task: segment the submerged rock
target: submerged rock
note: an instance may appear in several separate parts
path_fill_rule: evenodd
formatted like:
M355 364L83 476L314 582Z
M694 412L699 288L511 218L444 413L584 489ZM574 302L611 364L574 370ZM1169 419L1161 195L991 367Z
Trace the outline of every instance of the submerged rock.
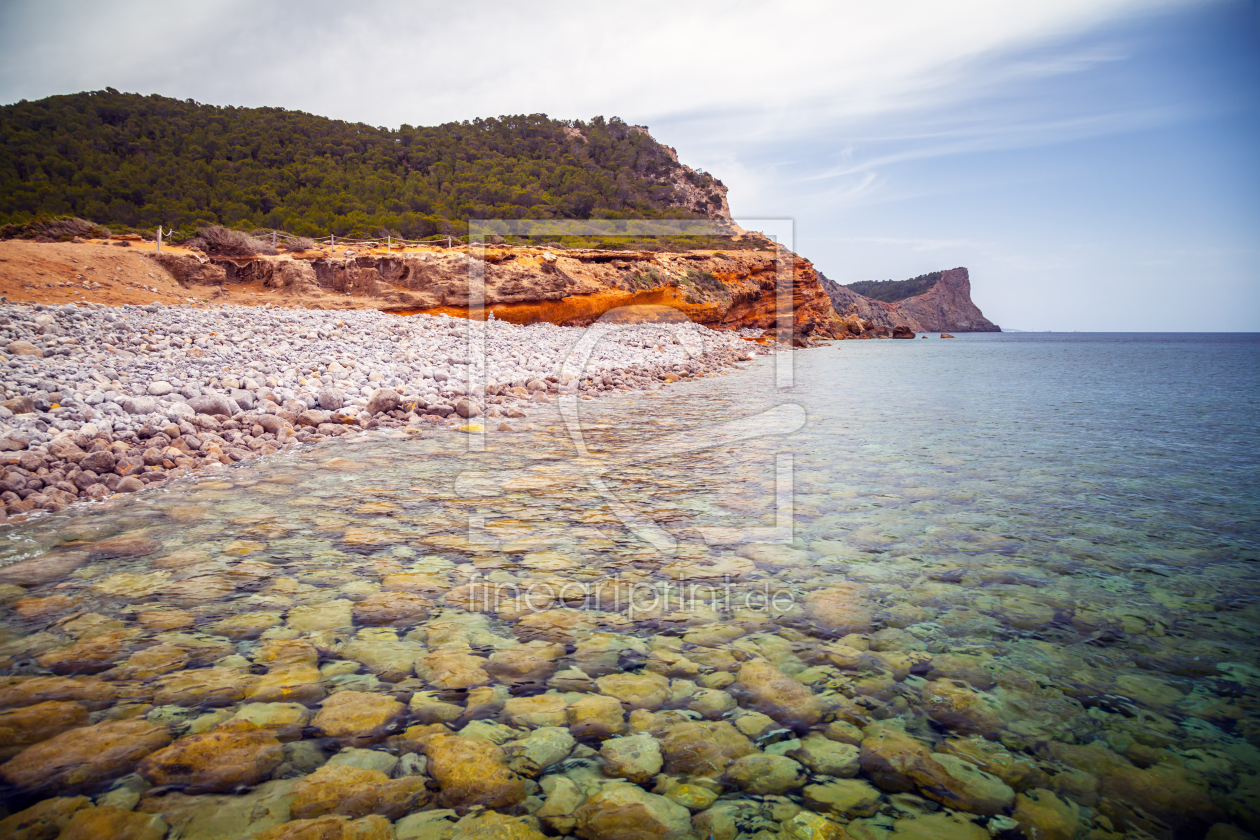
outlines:
M670 726L661 740L661 747L666 763L666 772L672 775L703 776L720 776L735 759L751 754L756 751L752 743L731 724L724 721L712 722L688 722Z
M292 814L295 819L304 819L332 814L356 817L378 814L395 820L427 803L429 796L423 776L406 776L393 780L380 770L329 763L299 781L295 788Z
M646 792L638 786L623 783L607 785L589 798L575 813L577 835L585 840L679 840L691 837L691 815L687 809L662 796Z
M979 840L988 840L992 836L986 829L967 819L965 815L951 812L919 815L896 820L893 824L892 837L898 840Z
M806 787L803 792L804 801L812 808L849 820L875 815L881 799L881 792L864 781L853 779L836 779Z
M231 718L220 726L225 729L256 730L267 732L282 742L299 740L312 716L312 711L303 705L295 703L250 703L239 707Z
M990 695L978 692L967 686L951 680L932 680L922 690L922 708L933 720L945 727L964 734L978 734L995 737L1003 724L997 701Z
M334 738L346 746L362 746L382 740L394 730L396 724L406 710L405 706L390 696L358 691L342 691L322 701L320 710L310 724L325 736Z
M604 761L603 772L608 776L625 779L636 784L646 784L662 770L663 760L660 744L653 736L647 733L641 733L632 736L609 739L601 745L600 754Z
M353 602L343 599L335 599L314 605L294 607L287 615L286 622L290 628L303 632L308 631L344 630L353 627L352 612Z
M517 772L530 777L535 777L568 757L576 745L576 741L567 729L559 727L543 727L534 730L527 737L507 743L503 748L510 767Z
M58 837L68 824L75 813L83 809L92 807L92 801L86 796L56 797L41 801L32 806L0 820L0 836L12 840L41 840Z
M737 674L738 686L747 696L751 707L790 727L807 729L821 720L823 710L821 701L808 687L783 673L768 661L759 659L745 663Z
M893 724L873 724L864 730L860 761L863 772L882 790L896 792L917 790L922 796L952 808L991 816L1005 810L1014 802L1015 792L997 777L980 770L968 761L953 755L933 753L924 745Z
M557 662L565 653L564 645L539 640L535 640L522 645L493 653L484 669L496 680L509 685L542 685L556 672Z
M51 701L77 701L90 710L100 710L114 703L117 694L115 687L99 679L83 677L76 678L56 677L11 677L0 679L0 709L28 706Z
M485 658L473 655L470 650L452 649L445 649L432 652L418 659L415 664L416 675L433 687L446 690L463 689L486 685L492 681L485 669L487 662Z
M129 643L141 634L138 629L123 629L119 628L94 634L69 646L55 649L38 657L39 665L62 675L86 673L98 673L108 669L114 662L127 657Z
M785 756L756 753L736 759L727 769L727 777L743 791L758 795L782 795L800 787L805 782L805 771L801 764Z
M1073 840L1081 828L1081 812L1076 803L1062 799L1049 790L1037 789L1018 795L1012 816L1026 836L1032 840Z
M524 800L526 793L525 781L508 767L505 752L489 741L466 737L439 735L427 740L422 749L429 759L429 770L440 786L442 800L447 806L465 808L479 805L488 808L508 808Z
M1139 808L1150 815L1166 821L1175 826L1189 828L1192 823L1209 824L1221 818L1221 812L1205 786L1199 783L1185 767L1162 763L1143 769L1136 766L1126 758L1098 743L1078 746L1054 742L1048 745L1051 755L1068 764L1088 771L1098 777L1101 794Z
M162 840L166 835L169 827L159 816L122 810L108 806L91 807L76 811L65 828L58 837L58 840L100 840L105 837L114 840Z
M294 820L267 830L256 836L253 840L395 840L389 819L378 815L372 815L357 819L353 819L343 816L325 816L313 819Z
M412 675L416 658L425 651L423 647L413 642L399 640L392 630L364 630L360 637L340 647L340 655L346 659L361 663L367 670L386 682L398 682Z
M373 594L354 604L352 610L353 619L358 623L370 626L408 626L420 623L427 619L433 604L429 599L415 593L403 591L388 591Z
M230 668L200 668L168 674L158 679L154 684L154 704L159 705L177 705L190 707L207 706L224 706L240 702L245 699L259 679L251 674Z
M780 840L847 840L847 835L843 827L821 815L803 810L781 824ZM933 835L924 835L923 840L946 840L946 838Z
M860 584L847 582L824 589L811 592L805 596L804 606L807 617L823 629L836 636L869 632L872 628L872 613L869 606L871 602L868 588Z
M513 697L506 701L502 711L507 722L513 726L524 727L552 727L563 726L567 720L567 702L564 697L556 694L544 694L530 697Z
M64 701L48 701L17 709L0 713L0 762L11 758L30 745L46 740L70 729L88 725L88 709L80 703Z
M515 817L492 812L477 814L469 814L454 825L449 840L545 840L546 835L539 831L534 821L526 817Z
M938 750L956 755L969 761L980 769L997 776L1017 792L1036 787L1046 787L1049 783L1049 776L1028 756L1009 751L1001 744L979 736L949 739L938 745Z
M91 726L73 729L27 748L0 768L0 778L23 791L77 792L91 790L106 782L130 772L141 759L169 744L172 738L166 727L155 725L143 720L107 721Z
M217 840L221 838L252 837L260 832L289 820L293 788L297 782L296 778L265 782L250 791L233 795L200 794L194 795L156 789L142 796L136 810L159 815L171 826L173 835L188 840Z
M860 750L855 746L834 741L818 733L812 733L799 741L801 745L788 751L787 754L818 774L842 778L848 778L857 775L860 767Z
M651 672L636 674L616 674L599 677L596 681L600 693L616 698L628 709L658 710L662 708L669 696L670 682L668 678Z
M622 734L626 728L623 705L616 697L599 695L587 695L567 707L566 711L567 721L574 736L578 738L596 738L600 739Z
M191 792L226 792L241 786L254 785L268 777L284 759L284 750L279 741L270 733L254 731L217 731L186 737L146 757L137 767L137 772L147 781L155 785L174 785L187 788Z

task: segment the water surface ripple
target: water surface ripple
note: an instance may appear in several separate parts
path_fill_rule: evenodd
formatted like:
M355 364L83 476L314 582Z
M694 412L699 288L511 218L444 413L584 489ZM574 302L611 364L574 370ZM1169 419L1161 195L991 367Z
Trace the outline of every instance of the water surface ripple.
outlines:
M489 435L483 452L453 430L367 436L285 453L148 492L6 525L0 534L0 597L0 777L11 813L33 806L58 825L133 826L179 838L298 837L324 819L331 837L461 838L574 834L586 838L1030 838L1203 837L1217 824L1260 833L1260 671L1258 639L1260 338L1234 335L983 335L941 341L849 341L793 355L795 388L774 388L770 358L728 375L581 404L582 453L558 414L539 415L531 432ZM722 443L721 424L750 418L766 433ZM805 427L782 435L771 409L802 406ZM791 530L781 541L784 493L790 489ZM0 834L31 822L29 812L0 822Z

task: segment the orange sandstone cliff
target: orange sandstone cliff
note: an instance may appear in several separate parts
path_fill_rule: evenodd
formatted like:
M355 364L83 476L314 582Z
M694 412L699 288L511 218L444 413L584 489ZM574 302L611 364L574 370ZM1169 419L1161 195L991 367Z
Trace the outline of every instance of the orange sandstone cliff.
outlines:
M439 313L461 315L493 313L497 319L520 323L544 321L570 325L587 325L614 308L638 304L657 304L675 307L692 320L715 328L769 330L783 340L840 337L848 335L810 262L788 251L730 251L641 252L492 246L483 249L434 249L401 253L319 254L241 259L211 259L201 255L167 253L152 256L176 281L202 295L248 286L264 297L281 297L283 304L323 308L349 301L400 314ZM779 286L791 295L779 300Z

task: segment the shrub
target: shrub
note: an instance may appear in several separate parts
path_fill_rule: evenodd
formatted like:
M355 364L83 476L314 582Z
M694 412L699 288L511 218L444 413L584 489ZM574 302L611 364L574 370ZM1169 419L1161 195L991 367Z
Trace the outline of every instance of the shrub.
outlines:
M269 243L253 237L248 234L217 225L209 225L199 229L197 236L185 244L186 247L199 249L210 255L221 256L249 257L259 255L274 255L278 253Z
M46 242L68 242L76 237L89 238L108 238L112 232L104 227L76 217L46 217L35 219L25 223L11 224L0 227L0 239L33 239Z

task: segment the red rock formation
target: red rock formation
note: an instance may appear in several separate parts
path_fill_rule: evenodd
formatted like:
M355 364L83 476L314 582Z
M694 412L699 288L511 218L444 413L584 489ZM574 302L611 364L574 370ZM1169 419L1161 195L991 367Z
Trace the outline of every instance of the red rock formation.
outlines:
M965 267L942 272L940 280L926 293L892 303L887 303L867 298L824 277L821 281L837 312L843 317L849 315L889 328L904 326L915 332L1000 332L1000 327L989 321L971 300L969 274Z
M492 312L497 319L520 323L590 324L612 309L629 306L670 306L697 323L724 329L753 328L777 333L780 339L802 342L811 336L828 337L847 334L810 262L790 252L776 250L647 252L490 247L480 251L434 249L400 254L366 254L347 257L312 254L312 258L260 257L244 260L216 260L227 283L242 283L285 296L290 304L319 307L331 295L368 300L370 306L404 315L426 313L468 316L480 296L481 318ZM188 285L207 275L175 267L174 276ZM791 291L790 307L785 297L781 313L777 290L782 276L783 287ZM481 278L482 295L470 295L470 278ZM195 257L178 257L192 263Z

